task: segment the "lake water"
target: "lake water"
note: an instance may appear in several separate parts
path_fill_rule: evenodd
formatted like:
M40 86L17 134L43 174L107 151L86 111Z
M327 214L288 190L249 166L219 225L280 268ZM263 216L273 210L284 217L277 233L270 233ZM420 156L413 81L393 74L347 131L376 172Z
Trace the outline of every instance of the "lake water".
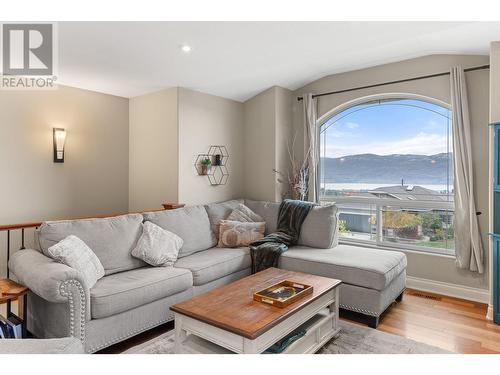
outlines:
M397 184L388 184L378 183L380 184L372 183L325 183L321 183L319 188L324 188L327 190L341 190L358 191L362 191L373 190L380 187L389 186L394 186ZM419 184L419 186L432 190L439 192L445 192L447 189L447 185L443 184ZM453 186L450 186L450 190L453 190Z

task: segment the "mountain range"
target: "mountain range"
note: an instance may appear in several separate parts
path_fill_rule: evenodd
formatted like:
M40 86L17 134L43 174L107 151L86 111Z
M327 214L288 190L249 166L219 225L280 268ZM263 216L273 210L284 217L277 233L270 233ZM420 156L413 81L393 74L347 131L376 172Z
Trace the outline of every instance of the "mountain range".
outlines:
M384 155L368 154L351 155L335 158L321 158L321 163L322 173L327 183L381 183L400 184L403 178L405 184L417 185L420 184L447 184L447 168L449 165L450 175L450 183L453 184L453 176L452 153L440 153L433 155L423 155L401 154Z

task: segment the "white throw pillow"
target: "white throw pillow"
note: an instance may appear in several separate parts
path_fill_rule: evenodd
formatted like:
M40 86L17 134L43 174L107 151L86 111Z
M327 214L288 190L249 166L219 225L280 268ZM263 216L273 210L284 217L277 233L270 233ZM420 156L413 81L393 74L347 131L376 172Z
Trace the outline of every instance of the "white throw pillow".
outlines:
M259 215L243 204L239 204L237 208L234 209L231 213L231 214L225 219L230 221L249 222L264 222L263 218Z
M143 223L143 232L138 241L137 245L131 252L132 256L136 257L153 266L172 266L177 259L179 251L183 244L182 238L175 234L160 227L152 222L147 221Z
M74 235L70 235L56 244L48 248L47 251L50 257L80 272L82 275L87 288L92 288L98 280L106 274L100 261L93 251L80 239Z

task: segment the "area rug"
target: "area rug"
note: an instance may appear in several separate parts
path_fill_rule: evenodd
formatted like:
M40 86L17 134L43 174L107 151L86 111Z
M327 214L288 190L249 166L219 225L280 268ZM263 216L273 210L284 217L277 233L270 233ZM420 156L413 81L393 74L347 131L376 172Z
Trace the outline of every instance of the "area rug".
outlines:
M340 322L341 331L339 335L327 343L318 353L323 354L447 354L452 353L445 350L396 335L390 334L366 327L356 325L343 321ZM130 349L123 354L169 354L173 353L174 343L174 332L170 331L160 336Z

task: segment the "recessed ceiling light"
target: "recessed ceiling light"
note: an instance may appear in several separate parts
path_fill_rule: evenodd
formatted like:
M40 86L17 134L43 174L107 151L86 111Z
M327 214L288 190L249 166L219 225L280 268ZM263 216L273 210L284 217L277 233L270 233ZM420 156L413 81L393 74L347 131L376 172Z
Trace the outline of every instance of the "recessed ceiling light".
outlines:
M189 51L190 53L192 49L191 46L187 45L182 45L181 48L182 51L188 53Z

